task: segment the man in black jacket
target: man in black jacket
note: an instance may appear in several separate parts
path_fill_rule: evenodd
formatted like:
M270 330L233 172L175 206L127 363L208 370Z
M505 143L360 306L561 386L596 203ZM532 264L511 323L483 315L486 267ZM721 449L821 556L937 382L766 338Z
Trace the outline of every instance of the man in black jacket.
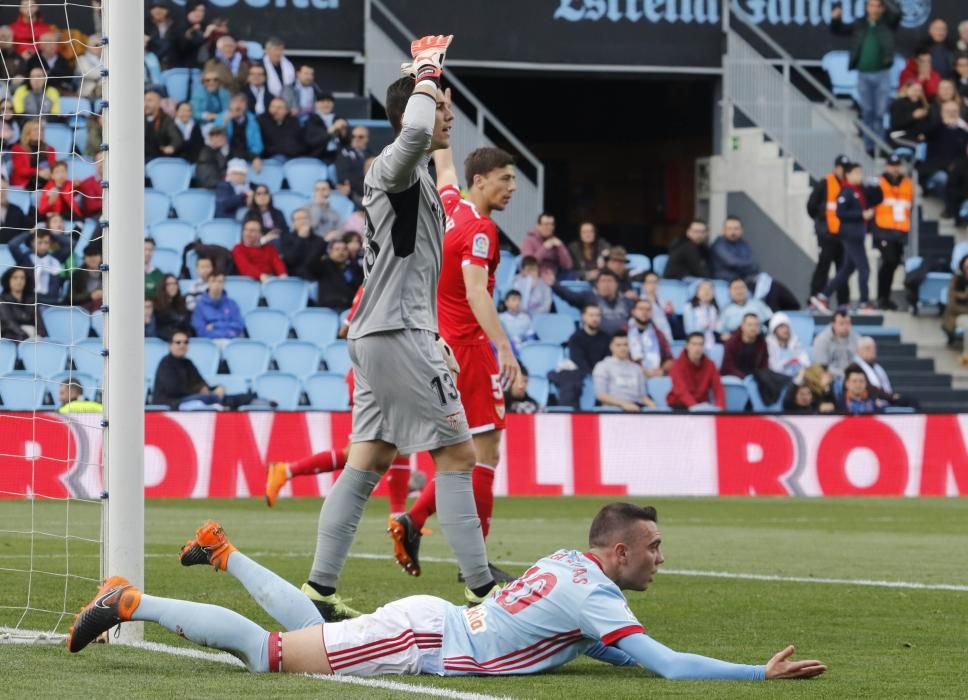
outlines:
M212 127L208 136L208 143L200 150L195 169L195 179L198 186L207 189L215 189L219 183L225 180L230 151L224 127Z
M334 111L335 101L331 95L323 94L317 100L315 104L315 111L309 115L304 127L304 137L308 150L308 155L324 160L328 163L334 161L341 149L349 147L350 143L350 128L347 121L337 115Z
M589 303L582 308L581 326L571 337L567 344L570 360L574 367L549 372L548 379L558 387L558 404L571 406L576 409L580 408L580 400L585 379L591 376L595 365L610 354L611 335L601 330L602 313L597 303Z
M307 267L310 278L318 281L318 305L340 311L349 308L357 289L364 279L360 268L349 260L349 251L346 242L340 239L327 243L322 239L317 239L317 243Z
M0 180L0 244L7 244L15 237L32 227L32 223L21 209L8 201L9 181L3 176Z
M290 115L285 99L276 97L270 103L268 112L256 118L262 134L264 148L262 157L273 157L284 162L286 160L304 155L306 149L302 131L297 119Z
M185 331L174 331L169 344L169 354L162 359L157 368L152 391L152 403L168 405L175 411L183 404L194 401L209 405L219 404L229 407L237 407L251 403L254 397L252 393L233 395L227 395L223 386L210 387L201 376L193 362L187 357L189 337Z
M833 33L851 37L849 69L858 71L858 94L863 122L875 133L884 137L883 116L887 111L892 89L890 70L894 61L895 47L895 34L899 27L901 19L901 12L895 0L867 0L865 16L857 19L848 26L843 23L843 8L838 4L831 11L831 29ZM873 149L873 143L865 136L865 145L868 150Z
M709 267L710 252L707 243L707 225L702 219L694 219L690 223L684 236L673 241L669 249L669 256L663 277L669 279L681 279L685 277L706 278L710 276Z
M831 265L835 265L838 273L843 264L844 252L842 239L839 235L840 223L836 215L836 199L843 187L844 169L850 162L846 155L841 155L836 158L832 172L815 184L807 203L807 212L813 221L819 249L817 263L810 284L810 297L816 296L823 290L829 278ZM836 289L837 298L840 305L849 305L849 286L845 283Z
M322 239L314 234L311 223L310 214L306 208L300 208L293 211L290 230L282 234L279 242L283 260L290 275L300 277L312 281L316 279L307 269L308 264L311 260L311 255L317 254L316 249Z

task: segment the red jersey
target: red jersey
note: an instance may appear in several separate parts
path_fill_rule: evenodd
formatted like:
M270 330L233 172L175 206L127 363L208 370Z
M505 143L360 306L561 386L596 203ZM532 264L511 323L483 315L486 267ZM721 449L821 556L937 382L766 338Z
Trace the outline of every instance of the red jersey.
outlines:
M442 262L437 294L439 329L441 336L451 345L487 342L487 337L474 315L466 298L463 270L464 265L476 265L486 268L488 272L487 290L492 296L495 284L495 274L500 260L497 227L491 219L482 215L472 203L462 199L456 186L446 186L439 191L446 215L446 224L442 254Z

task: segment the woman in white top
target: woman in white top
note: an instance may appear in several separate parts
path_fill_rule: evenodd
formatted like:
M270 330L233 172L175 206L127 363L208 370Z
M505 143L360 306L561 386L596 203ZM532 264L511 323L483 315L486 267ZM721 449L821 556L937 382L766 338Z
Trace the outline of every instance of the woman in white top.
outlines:
M702 280L697 286L695 294L683 311L683 321L686 334L697 332L704 334L707 347L718 342L716 333L719 323L719 309L715 297L714 287L710 280Z
M772 371L794 377L802 369L810 366L810 358L808 353L800 344L798 337L793 333L789 317L784 312L777 312L771 318L769 324L769 330L766 340L769 358L769 367Z

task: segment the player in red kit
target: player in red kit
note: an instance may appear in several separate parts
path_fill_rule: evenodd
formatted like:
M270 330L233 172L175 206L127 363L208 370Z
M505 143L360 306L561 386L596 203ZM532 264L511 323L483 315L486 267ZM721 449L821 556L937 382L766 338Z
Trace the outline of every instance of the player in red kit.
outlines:
M488 534L493 506L493 481L500 454L499 447L505 424L504 388L515 380L521 370L501 325L493 299L496 272L500 259L497 225L489 218L491 212L505 210L515 189L515 172L512 155L496 148L478 148L465 159L465 175L468 186L466 199L461 198L451 149L442 149L434 153L438 187L447 217L438 294L439 334L452 349L459 368L457 384L466 413L477 456L477 463L472 474L474 497L484 536ZM389 531L393 540L395 560L411 575L420 576L419 549L421 530L427 518L435 512L435 481L430 481L408 513L391 520ZM496 582L515 578L490 565Z

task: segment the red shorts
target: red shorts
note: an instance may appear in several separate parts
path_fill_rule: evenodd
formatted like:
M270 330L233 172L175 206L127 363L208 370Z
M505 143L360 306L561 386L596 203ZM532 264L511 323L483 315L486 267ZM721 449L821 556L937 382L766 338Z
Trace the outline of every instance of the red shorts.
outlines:
M504 394L499 382L499 368L496 356L489 342L469 345L456 345L452 348L460 369L457 382L471 434L477 434L495 430L502 430L506 427Z

